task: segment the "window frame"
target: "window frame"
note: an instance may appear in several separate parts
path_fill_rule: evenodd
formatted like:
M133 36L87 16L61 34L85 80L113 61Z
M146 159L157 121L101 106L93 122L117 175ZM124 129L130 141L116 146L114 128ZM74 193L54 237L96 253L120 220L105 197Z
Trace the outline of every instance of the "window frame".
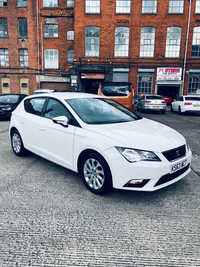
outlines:
M28 49L26 49L22 48L24 49L19 49L19 67L24 68L28 68ZM23 52L23 54L20 53ZM27 52L27 54L24 53ZM22 59L24 60L21 60Z
M157 13L157 0L142 0L142 14L149 14L153 13L153 14ZM153 4L156 3L156 5Z
M67 62L69 63L74 62L74 49L68 49L67 52Z
M94 26L87 26L85 29L85 56L88 57L99 57L100 38L100 27ZM92 49L87 49L90 47ZM93 33L93 36L89 36L92 35ZM99 49L94 49L97 48ZM95 36L96 35L98 36Z
M100 0L86 0L85 3L85 13L88 14L100 14ZM94 4L91 4L92 3Z
M74 0L67 0L67 7L70 8L74 8Z
M8 49L2 48L0 50L0 68L8 68L9 66L9 53ZM2 65L2 63L3 62L6 64ZM7 63L7 67L6 65ZM2 60L3 59L5 60Z
M48 49L44 50L45 65L45 69L58 69L59 67L59 50L55 49ZM47 57L48 55L48 59L47 61ZM53 54L50 53L53 52ZM51 60L52 59L54 60ZM56 59L58 60L55 60ZM51 63L52 62L54 63Z
M116 13L119 14L119 13L124 14L130 14L131 12L131 0L116 0Z
M20 7L27 7L27 0L17 0L17 6ZM22 5L21 5L18 3L22 3Z
M46 8L51 7L51 8L54 7L58 7L58 0L43 0L43 7L48 7Z
M67 40L74 40L74 31L67 31Z
M18 37L23 38L27 38L28 36L28 27L27 18L18 18ZM22 23L19 22L21 21ZM25 22L27 23L24 23Z
M193 34L192 47L191 58L200 58L200 26L196 26L198 27L194 27ZM195 53L196 55L196 56L194 55ZM198 41L199 39L199 43Z
M138 95L142 94L152 94L153 82L153 74L151 73L146 73L140 72L142 73L138 73L137 88L137 93ZM143 77L147 78L148 76L149 81L148 81L144 79L144 82L142 79ZM145 98L145 95L143 95L141 98L141 100Z
M7 0L0 0L0 7L7 7ZM1 3L2 3L2 4L1 5ZM4 5L4 3L5 3L5 4Z
M182 28L177 26L172 26L167 28L166 46L165 49L165 58L179 58L180 56L181 41L182 33ZM170 44L170 40L176 40L174 39L178 40L176 41L176 45L172 45ZM181 36L178 36L179 35Z
M114 53L114 57L120 57L127 58L129 55L129 46L130 32L130 28L126 26L119 26L115 28L115 36ZM118 48L121 47L121 49ZM124 41L124 45L123 43Z
M147 26L145 26L141 28L140 48L140 57L143 58L152 58L154 57L155 41L155 31L156 31L155 27ZM147 40L150 40L150 44L145 44L146 39ZM151 32L148 32L148 28L150 30L151 28Z
M2 36L0 36L0 38L3 38L8 37L8 31L7 22L7 18L0 18L0 21L2 21L2 24L0 24L0 27L2 27Z
M48 23L44 24L44 34L44 38L58 38L58 24L52 23L50 23L46 24ZM51 34L50 30L51 26L53 30L52 31L52 37ZM46 33L46 29L45 28L49 29L48 30L48 32ZM49 35L47 36L45 36L45 34L47 34Z
M171 14L183 14L184 10L184 0L169 0L169 9L168 13ZM180 3L178 6L177 3ZM182 2L182 6L181 4Z

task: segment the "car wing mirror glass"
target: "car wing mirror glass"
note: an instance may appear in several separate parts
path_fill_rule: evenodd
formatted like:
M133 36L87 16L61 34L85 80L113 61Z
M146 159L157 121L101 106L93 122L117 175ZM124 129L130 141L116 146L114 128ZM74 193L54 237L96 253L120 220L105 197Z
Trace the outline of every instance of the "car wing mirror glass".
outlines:
M52 118L52 121L56 124L60 124L62 126L67 128L68 126L69 121L67 117L65 116L60 116Z

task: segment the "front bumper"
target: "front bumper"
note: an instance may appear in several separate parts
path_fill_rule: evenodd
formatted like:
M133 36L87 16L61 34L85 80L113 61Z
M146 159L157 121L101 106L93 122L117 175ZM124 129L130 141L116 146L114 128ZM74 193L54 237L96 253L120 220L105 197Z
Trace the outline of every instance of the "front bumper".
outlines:
M112 148L106 151L105 151L103 156L107 159L111 170L113 182L113 187L117 189L123 189L137 191L154 191L163 188L176 182L186 176L190 171L190 167L192 156L191 150L189 149L186 155L180 159L170 162L161 154L156 153L162 161L160 162L146 161L142 161L135 163L129 163L126 159L122 157L118 151L115 152L116 148ZM187 159L187 165L180 170L173 173L170 173L171 166L177 163ZM130 184L130 181L134 180L142 180L141 186L137 184ZM111 157L112 161L109 160Z

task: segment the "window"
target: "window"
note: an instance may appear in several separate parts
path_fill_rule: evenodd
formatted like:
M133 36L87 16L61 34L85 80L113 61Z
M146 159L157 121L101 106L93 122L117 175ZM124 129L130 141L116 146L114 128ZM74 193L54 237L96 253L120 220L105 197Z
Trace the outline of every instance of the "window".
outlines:
M20 67L28 67L28 50L26 49L20 49L19 52L19 63Z
M191 74L193 75L189 75L188 86L188 94L195 94L198 89L200 89L200 74Z
M140 49L140 57L152 57L154 56L154 52L155 34L155 28L153 27L143 27L142 29L141 27L141 32Z
M27 6L27 0L18 0L17 4L18 2L18 6Z
M29 113L36 115L41 116L41 115L43 108L46 98L42 97L44 98L38 98L28 99L24 101L24 107L26 112Z
M71 117L69 113L65 107L59 102L58 101L53 99L49 99L47 106L43 115L46 118L51 119L55 117L62 116L66 116L69 120Z
M9 58L8 49L0 49L0 65L1 69L3 67L9 67Z
M127 27L116 27L115 30L115 56L124 57L128 57L129 51L129 28Z
M67 62L73 62L74 60L74 51L75 50L71 49L67 51Z
M0 7L3 7L7 6L7 0L0 0Z
M28 36L27 29L27 19L25 18L19 18L18 21L18 27L19 37L26 37Z
M68 31L67 34L67 40L74 40L74 31Z
M143 0L142 3L142 13L156 13L157 11L157 0Z
M94 56L98 57L99 55L99 27L91 26L87 27L86 28L86 34L85 43L86 41L85 48L85 56Z
M129 0L116 0L116 13L130 13L130 9L131 1Z
M144 73L139 73L138 78L138 94L151 94L152 90L152 86L153 76L152 74Z
M67 7L74 7L74 0L67 0Z
M2 19L1 17L0 22L0 37L8 37L7 26L7 19Z
M180 51L181 38L182 28L180 27L169 27L167 30L167 35L166 46L165 57L168 57L175 58L179 57Z
M191 57L195 58L199 58L200 56L200 27L195 27L194 30L193 36L192 49L192 53Z
M49 50L45 50L45 68L49 68L58 69L58 50L50 49Z
M58 25L56 24L44 24L44 37L47 37L54 38L58 37Z
M57 7L58 5L57 4L57 0L43 0L43 7Z
M200 13L200 0L196 0L196 4L195 13Z
M86 0L86 13L100 13L100 0Z
M183 13L184 4L184 0L170 0L169 3L169 13Z

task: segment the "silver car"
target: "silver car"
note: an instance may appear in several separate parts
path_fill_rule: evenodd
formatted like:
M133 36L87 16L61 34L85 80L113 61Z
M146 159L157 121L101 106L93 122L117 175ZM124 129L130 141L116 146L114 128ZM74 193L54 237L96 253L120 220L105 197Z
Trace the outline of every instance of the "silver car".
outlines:
M164 99L159 95L143 95L139 100L138 98L137 107L137 111L138 109L141 113L145 111L159 111L164 114L166 110L166 103Z

